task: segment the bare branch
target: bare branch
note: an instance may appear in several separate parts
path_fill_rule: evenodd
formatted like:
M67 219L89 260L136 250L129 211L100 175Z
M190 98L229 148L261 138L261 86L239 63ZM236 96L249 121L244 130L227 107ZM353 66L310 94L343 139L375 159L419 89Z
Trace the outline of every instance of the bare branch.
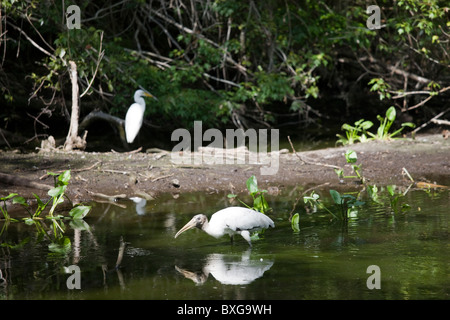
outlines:
M7 23L26 37L27 40L30 41L31 44L45 54L56 60L56 56L55 56L40 46L23 31L20 27L16 26L8 21Z
M80 95L80 99L87 93L93 82L95 78L101 61L104 55L104 50L102 51L103 34L104 34L102 30L100 37L100 46L98 52L98 57L95 71L90 82L84 92Z

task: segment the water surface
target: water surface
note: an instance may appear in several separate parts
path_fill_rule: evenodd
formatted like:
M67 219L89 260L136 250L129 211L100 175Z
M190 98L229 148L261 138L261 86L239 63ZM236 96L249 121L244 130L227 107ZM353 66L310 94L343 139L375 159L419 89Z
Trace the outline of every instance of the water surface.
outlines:
M231 205L226 193L212 194L198 193L175 195L168 194L140 206L131 201L122 201L114 204L92 203L93 209L85 219L88 227L71 226L66 222L66 235L70 240L71 245L66 253L55 253L48 249L51 241L37 232L36 226L20 223L0 224L3 229L0 251L0 299L7 299L438 299L450 299L450 276L449 191L436 191L410 190L400 201L411 206L406 213L393 214L386 191L380 191L380 203L375 203L362 192L362 199L367 203L355 211L347 223L336 220L323 210L306 212L301 196L302 187L289 187L279 196L266 195L273 210L269 215L275 222L277 228L268 230L254 244L251 250L243 239L236 237L233 245L227 238L215 239L197 229L187 231L174 240L175 233L195 214L203 213L209 216L220 209ZM77 265L80 269L81 289L67 289L67 280L70 276L64 269L71 265ZM367 267L377 265L380 269L380 289L369 289ZM300 232L294 232L289 221L290 213L300 213ZM317 190L328 207L334 208L327 190ZM121 237L126 245L119 268L115 268L120 250ZM44 225L51 239L52 232L46 221ZM241 196L242 200L249 202L248 198Z

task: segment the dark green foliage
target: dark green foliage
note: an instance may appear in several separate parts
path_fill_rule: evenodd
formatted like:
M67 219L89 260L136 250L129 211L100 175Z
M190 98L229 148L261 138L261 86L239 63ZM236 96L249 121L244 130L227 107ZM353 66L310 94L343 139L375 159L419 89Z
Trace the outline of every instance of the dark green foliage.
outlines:
M57 2L2 0L1 15L6 21L8 42L1 36L3 57L0 72L0 98L13 107L0 113L2 123L13 121L15 114L25 113L22 106L17 107L17 100L26 96L38 104L43 101L42 109L63 110L52 114L70 114L62 100L71 100L67 62L71 59L77 63L82 106L82 117L96 108L123 118L137 87L142 86L157 96L158 102L152 101L146 115L156 124L168 129L182 126L189 128L194 120L201 120L213 126L230 123L233 117L250 119L274 126L281 121L278 115L298 116L316 100L331 92L341 99L348 96L349 83L359 86L367 97L379 96L382 101L375 99L371 103L377 110L359 104L347 106L370 114L363 117L373 121L376 114L384 111L387 103L396 104L397 109L406 112L429 96L436 102L435 109L440 109L443 90L448 86L449 40L448 4L442 0L415 1L411 0L376 2L381 9L381 30L370 30L366 27L367 1L240 1L234 0L196 1L143 1L139 0L94 2L85 0ZM63 5L77 4L81 11L81 29L68 30L65 23ZM342 114L337 103L321 108L322 115ZM39 110L32 110L33 115L39 114ZM418 95L406 92L423 92Z

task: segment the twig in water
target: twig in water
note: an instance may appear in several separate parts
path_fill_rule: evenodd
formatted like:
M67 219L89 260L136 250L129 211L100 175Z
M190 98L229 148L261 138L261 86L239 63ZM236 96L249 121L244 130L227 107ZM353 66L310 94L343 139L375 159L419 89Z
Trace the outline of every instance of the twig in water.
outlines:
M119 268L122 261L124 252L126 245L127 244L123 241L123 237L121 235L120 240L120 245L117 260L116 262L115 269L117 269Z

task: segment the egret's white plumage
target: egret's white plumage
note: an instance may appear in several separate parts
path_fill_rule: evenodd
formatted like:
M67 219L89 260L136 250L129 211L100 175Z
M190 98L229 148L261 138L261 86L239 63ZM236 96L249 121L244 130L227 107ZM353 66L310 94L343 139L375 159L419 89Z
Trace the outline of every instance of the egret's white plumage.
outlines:
M249 244L251 246L250 232L270 228L275 226L273 221L268 217L262 213L258 212L254 210L242 207L228 207L217 212L212 215L209 222L208 219L205 215L201 214L194 216L184 227L179 230L175 236L175 238L183 232L192 228L196 227L204 231L213 237L218 238L227 234L232 238L236 234L241 235Z
M126 138L128 143L132 143L135 139L142 125L144 116L145 108L146 107L145 103L144 96L151 97L157 99L152 95L144 90L138 89L134 95L134 99L135 103L132 104L128 110L125 119L125 128Z

